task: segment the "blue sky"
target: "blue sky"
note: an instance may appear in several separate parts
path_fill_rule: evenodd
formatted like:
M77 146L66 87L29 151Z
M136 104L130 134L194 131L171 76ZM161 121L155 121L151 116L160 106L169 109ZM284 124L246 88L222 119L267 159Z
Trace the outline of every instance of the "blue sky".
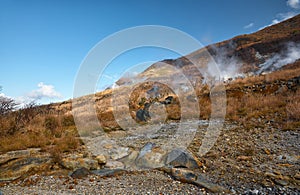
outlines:
M299 0L205 0L146 0L108 1L101 0L97 1L87 0L0 0L0 84L3 88L2 94L22 101L35 99L40 103L45 103L71 99L73 92L74 81L81 63L90 50L100 41L111 34L126 28L142 25L162 25L172 27L188 33L205 45L228 39L237 35L250 33L268 25L278 22L299 13ZM123 55L112 64L106 73L107 76L99 86L101 88L108 86L126 70L135 64L147 61L157 61L178 56L169 51L148 48Z

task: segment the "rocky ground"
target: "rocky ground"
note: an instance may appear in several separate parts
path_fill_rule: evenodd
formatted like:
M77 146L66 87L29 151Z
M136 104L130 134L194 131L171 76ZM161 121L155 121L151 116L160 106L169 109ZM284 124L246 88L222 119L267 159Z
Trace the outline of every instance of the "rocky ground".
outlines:
M1 189L4 194L202 194L203 190L191 184L186 184L173 180L167 175L159 171L144 171L146 172L134 173L128 173L113 177L103 178L99 176L90 176L84 179L74 179L70 177L46 176L48 177L32 176L25 181L5 186ZM37 183L31 185L26 182L30 180Z
M9 184L1 188L2 194L13 194L17 195L22 194L43 194L47 195L54 194L213 194L204 189L191 184L183 183L182 182L173 180L170 176L159 171L151 170L153 171L147 171L135 173L129 173L114 177L103 178L98 176L92 176L82 179L74 179L70 177L58 176L42 176L34 175L25 180L13 184ZM279 186L274 186L272 187L259 187L245 188L247 187L237 188L231 187L229 192L223 194L295 194L299 194L299 191L292 189Z
M215 193L234 194L300 194L300 130L286 131L273 128L271 124L267 124L245 129L241 125L225 123L212 148L203 156L199 155L199 146L205 142L205 134L209 125L208 121L186 121L179 124L174 122L163 125L158 125L149 127L143 126L125 131L112 132L105 135L95 132L94 136L84 138L85 145L82 150L71 154L64 154L59 165L55 164L51 156L38 149L11 152L0 156L0 167L1 171L0 194L153 194L211 194Z

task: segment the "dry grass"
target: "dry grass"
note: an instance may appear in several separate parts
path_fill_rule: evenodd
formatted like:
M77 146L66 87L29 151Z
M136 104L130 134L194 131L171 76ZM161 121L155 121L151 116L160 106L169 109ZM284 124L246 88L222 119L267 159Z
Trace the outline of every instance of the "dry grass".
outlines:
M72 134L66 134L62 136L59 138L55 138L54 136L50 136L45 133L35 133L31 132L31 133L18 134L3 136L0 137L1 141L0 144L0 153L3 153L8 151L25 149L30 148L42 148L49 151L53 150L48 148L54 148L54 150L61 153L64 152L68 152L74 150L78 147L79 147L81 143L79 139L79 138Z
M243 78L238 78L230 83L230 86L227 87L235 88L239 85L252 85L250 84L265 82L265 81L271 83L277 80L283 80L285 81L294 77L299 76L300 68L300 66L296 66L295 68L291 69L287 69L275 71L270 74L263 75L259 75ZM300 65L300 61L296 63L299 63Z
M234 121L244 125L246 127L269 125L273 125L282 129L291 129L299 128L300 124L300 92L299 85L296 91L287 89L278 92L279 80L284 81L299 75L300 70L297 66L292 68L274 72L271 74L252 77L236 80L226 86L227 96L226 119L230 121ZM51 152L58 162L60 153L75 150L81 143L79 139L74 120L70 113L71 109L71 102L65 102L39 107L43 111L38 114L31 114L27 109L26 115L22 115L22 111L14 112L0 118L0 153L12 150L24 149L32 147L39 147L44 148ZM111 131L120 128L116 121L111 103L112 95L112 90L107 90L95 95L97 116L105 131ZM146 83L145 85L135 89L135 93L131 95L129 103L125 98L126 93L121 91L118 101L128 104L128 106L120 106L120 116L134 117L136 110L140 108L139 104L143 96L141 93L151 89L153 83ZM208 86L199 85L196 91L200 110L199 119L209 119L211 116L212 100ZM178 120L182 117L181 103L176 97L173 103L166 106L167 119ZM81 134L90 135L93 131L98 130L98 124L91 125L93 118L83 108L79 118L84 121L88 125L86 129L80 129ZM267 89L259 90L248 92L243 89L249 86L262 86L256 84L261 84L265 85L268 83L275 87L271 90ZM191 106L190 110L186 108L184 111L187 117L194 117L194 108ZM174 93L163 86L161 91L167 96ZM84 106L84 100L82 100L82 105L80 101L77 108ZM222 101L216 96L215 101ZM184 105L194 105L191 102ZM194 101L187 98L185 101ZM130 110L121 110L129 107ZM185 94L187 97L192 94ZM223 111L221 107L219 111Z
M12 113L8 114L0 119L0 153L15 150L30 148L46 148L52 145L53 146L57 147L60 152L69 151L78 147L80 142L77 137L77 133L73 118L72 116L68 115L41 114L36 115L29 120L24 121L26 122L19 121L22 110Z
M1 139L0 146L0 153L1 153L14 150L19 150L29 148L45 147L45 146L50 144L51 142L50 138L49 140L45 135L42 134L28 133L27 134L11 135L1 136L0 139Z
M300 118L300 90L296 90L298 91L292 96L289 96L287 106L286 104L286 108L288 119L293 120L298 120L299 122Z
M281 112L282 111L284 106L285 106L285 98L281 95L272 95L252 94L245 94L242 99L232 97L228 98L227 113L227 117L228 119L237 120L240 118L244 118L248 119L253 118L257 118L266 117L271 114L271 115L277 112Z

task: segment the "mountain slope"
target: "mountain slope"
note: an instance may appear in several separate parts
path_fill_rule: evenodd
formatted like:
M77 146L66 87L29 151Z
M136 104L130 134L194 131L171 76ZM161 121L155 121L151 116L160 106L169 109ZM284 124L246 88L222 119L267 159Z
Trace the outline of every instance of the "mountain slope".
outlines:
M254 33L245 35L241 35L225 41L207 46L207 47L200 49L184 57L173 60L169 59L156 63L151 66L138 76L141 78L146 77L146 78L155 76L158 77L162 77L165 75L165 71L161 71L163 64L169 64L181 68L184 74L188 76L193 76L195 73L195 68L188 59L192 59L200 62L202 69L206 67L210 60L211 55L219 66L220 71L225 73L229 71L229 76L235 76L243 73L254 74L264 72L259 70L263 67L258 66L265 63L276 54L278 54L290 52L289 49L292 45L295 49L300 49L300 14L290 19L275 25L263 29ZM120 85L124 84L121 79L116 83ZM300 51L297 57L300 56ZM170 77L170 74L166 75Z

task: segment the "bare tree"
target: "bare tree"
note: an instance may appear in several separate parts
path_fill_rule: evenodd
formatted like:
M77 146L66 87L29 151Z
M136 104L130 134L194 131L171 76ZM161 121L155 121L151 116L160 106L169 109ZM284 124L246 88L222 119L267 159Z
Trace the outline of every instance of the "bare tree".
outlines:
M14 110L17 105L17 103L12 99L7 97L1 96L0 97L0 116L3 115L4 115ZM0 85L0 90L1 92L2 88Z
M37 115L42 113L42 111L39 106L38 107L35 101L32 101L24 105L22 109L21 109L16 112L17 116L16 118L18 122L24 125L31 121L31 120L37 116Z

